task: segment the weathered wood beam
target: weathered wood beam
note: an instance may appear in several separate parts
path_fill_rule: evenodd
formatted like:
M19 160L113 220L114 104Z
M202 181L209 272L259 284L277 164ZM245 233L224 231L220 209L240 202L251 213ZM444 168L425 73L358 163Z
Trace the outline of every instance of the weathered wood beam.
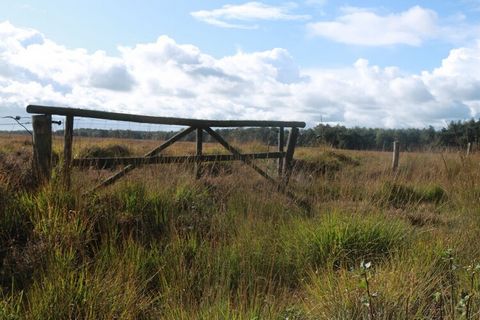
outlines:
M52 142L52 120L51 115L32 115L33 139L33 168L37 179L42 183L48 181L51 175Z
M201 170L201 157L203 150L203 131L201 128L197 128L196 131L196 152L197 160L195 163L195 175L196 179L200 178L202 173Z
M71 173L72 151L73 134L74 116L66 116L65 122L64 135L64 148L63 171L63 175L64 185L67 190L70 189L71 181Z
M28 113L57 115L92 118L132 122L186 126L191 126L199 128L214 127L296 127L305 128L306 122L288 121L252 120L207 120L169 117L160 117L111 112L83 109L33 105L29 105L26 109Z
M294 127L295 128L291 128L287 143L287 149L285 159L285 184L288 184L292 172L293 166L293 157L295 149L296 143L299 133L299 129Z
M284 150L284 127L279 127L278 140L278 150L279 152L283 152ZM284 159L279 157L277 167L278 165L277 171L278 169L278 175L280 179L283 175L283 171Z
M242 154L238 156L232 154L224 155L203 155L181 156L166 156L144 157L133 157L111 158L84 158L74 159L72 163L73 167L85 167L108 168L117 165L126 165L139 166L153 164L184 163L210 162L231 161L246 161L258 159L277 159L283 157L286 153L276 152L271 152L269 153L256 153Z
M392 166L392 170L395 171L398 169L400 152L399 142L398 141L394 141L393 144L393 149Z

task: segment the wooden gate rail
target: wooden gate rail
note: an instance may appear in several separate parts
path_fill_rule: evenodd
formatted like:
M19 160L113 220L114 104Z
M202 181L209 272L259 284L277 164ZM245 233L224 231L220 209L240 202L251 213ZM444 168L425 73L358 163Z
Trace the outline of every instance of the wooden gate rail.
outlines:
M41 177L49 178L51 167L51 115L65 116L65 133L63 174L65 186L70 187L72 166L82 167L87 166L102 168L118 165L125 165L125 167L101 183L96 189L113 183L138 166L149 164L172 163L196 163L196 177L200 176L200 163L214 161L229 161L238 160L253 168L256 172L275 184L287 195L292 196L285 188L287 184L291 173L293 156L299 129L305 127L305 122L291 121L237 120L206 120L149 116L81 109L33 105L29 105L26 109L28 113L37 114L33 116L35 167ZM72 159L72 152L74 117L79 117L166 125L189 126L141 157ZM231 145L212 129L214 127L279 127L278 144L278 152L243 154ZM196 132L196 154L192 156L162 156L160 152L194 131ZM232 154L203 155L203 134L204 130ZM279 180L275 179L253 162L257 159L278 159L278 172ZM290 128L287 144L287 150L284 152L284 128Z
M140 157L122 157L116 158L112 157L98 158L80 158L72 160L72 166L75 167L85 168L92 167L100 169L105 168L109 168L120 165L133 165L137 167L144 165L155 164L187 163L206 162L235 161L235 160L244 161L248 161L256 159L277 159L284 157L285 153L275 152L269 153L256 153L242 154L239 156L226 154L204 155L180 156L168 156Z
M29 105L26 109L28 113L37 114L68 116L112 120L132 122L169 125L190 126L199 128L210 127L294 127L303 128L306 126L305 122L291 121L251 120L209 120L182 118L149 116L111 112L83 109L33 105Z

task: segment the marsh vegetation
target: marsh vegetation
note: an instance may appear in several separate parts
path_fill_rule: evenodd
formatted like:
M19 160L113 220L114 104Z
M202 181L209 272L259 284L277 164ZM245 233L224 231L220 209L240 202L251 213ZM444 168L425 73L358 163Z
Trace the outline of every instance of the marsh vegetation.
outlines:
M101 191L83 196L84 192L111 171L74 171L71 191L65 191L55 171L49 184L35 187L29 170L31 146L25 137L8 136L0 139L0 319L370 319L478 319L480 308L480 248L478 241L480 226L480 156L474 153L467 158L458 153L402 153L400 168L394 174L390 169L390 153L337 150L325 147L299 148L296 152L297 165L291 180L291 189L311 204L310 212L298 207L248 168L236 163L221 165L197 181L188 166L156 165L138 169L116 184ZM110 151L142 154L156 141L127 142L121 140L84 138L76 144L75 153ZM169 152L188 153L194 144L182 143ZM243 144L242 150L269 150L263 144ZM205 146L206 151L218 151L214 144ZM54 148L62 150L57 140Z

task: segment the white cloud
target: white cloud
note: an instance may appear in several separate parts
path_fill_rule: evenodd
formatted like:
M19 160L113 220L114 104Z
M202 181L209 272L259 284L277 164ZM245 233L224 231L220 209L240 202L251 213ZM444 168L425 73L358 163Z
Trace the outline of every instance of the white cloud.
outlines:
M52 41L37 31L16 27L8 23L0 23L0 115L12 114L12 109L23 115L26 104L46 104L165 116L223 119L260 119L303 120L313 126L320 120L352 126L421 127L429 125L442 126L445 121L480 116L480 42L452 50L436 69L418 74L408 74L395 67L382 68L371 64L366 60L360 58L354 65L339 69L301 69L287 50L279 48L251 53L240 52L221 58L215 58L192 45L183 45L166 36L159 37L155 42L120 48L118 57L111 56L102 51L90 52L83 49L69 49Z
M311 17L307 15L296 15L289 12L297 6L292 3L282 6L273 6L265 4L261 2L248 2L243 4L237 5L227 4L218 9L208 10L203 10L191 12L191 15L198 20L215 26L226 28L249 29L253 29L259 27L256 25L252 25L251 22L261 20L306 20ZM245 22L250 22L249 24L245 24Z
M103 88L118 91L130 91L132 88L135 82L132 76L123 64L114 64L110 66L101 66L90 75L90 84L94 87Z
M339 42L350 44L372 46L382 46L398 44L417 46L427 39L437 37L439 30L437 14L433 11L419 6L415 6L403 12L387 14L382 16L370 9L347 7L343 8L343 15L332 21L317 22L308 24L308 30L313 35L327 38Z

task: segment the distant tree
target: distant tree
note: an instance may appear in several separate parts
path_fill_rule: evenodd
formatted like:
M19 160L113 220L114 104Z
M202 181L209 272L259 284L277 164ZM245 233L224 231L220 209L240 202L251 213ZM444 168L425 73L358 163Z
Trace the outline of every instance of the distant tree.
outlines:
M421 129L408 128L404 129L391 129L358 127L350 128L338 125L332 126L328 124L319 124L315 127L301 130L298 140L298 146L315 146L319 144L325 144L337 148L365 150L391 150L393 141L398 140L406 150L418 150L435 146L464 147L468 142L480 144L480 120L472 119L468 121L452 121L444 128L438 131L431 126ZM177 131L143 131L112 129L95 129L79 128L74 131L74 135L89 137L108 137L138 139L147 139L166 140L174 135ZM242 143L252 141L257 141L270 145L276 145L278 141L278 128L234 128L232 129L221 129L217 130L225 139ZM185 138L188 141L195 141L195 134L192 133ZM214 141L209 136L205 136L205 141ZM285 143L288 138L288 130L285 130ZM58 130L55 134L62 135L64 130Z

